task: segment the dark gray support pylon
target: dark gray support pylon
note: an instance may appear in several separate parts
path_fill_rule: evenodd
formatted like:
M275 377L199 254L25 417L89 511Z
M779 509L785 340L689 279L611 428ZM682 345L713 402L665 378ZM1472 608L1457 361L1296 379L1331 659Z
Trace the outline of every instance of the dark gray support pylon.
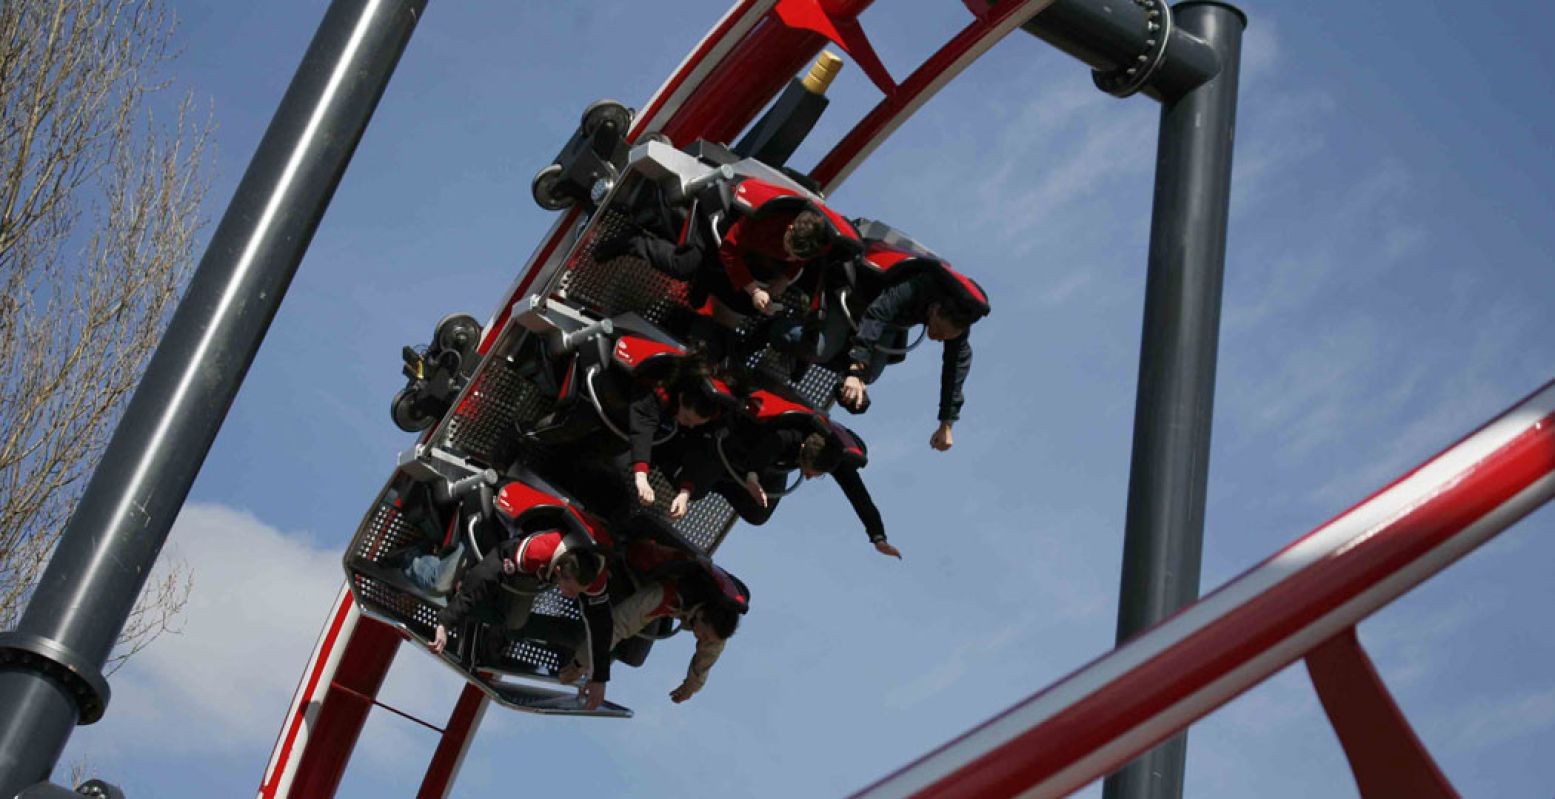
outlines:
M1227 3L1189 1L1165 10L1160 0L1058 0L1024 26L1026 30L1094 68L1098 87L1124 97L1135 90L1162 102L1134 435L1128 498L1117 641L1124 641L1197 598L1199 582L1241 44L1246 15ZM1182 796L1186 746L1185 733L1142 756L1105 781L1104 799L1177 799Z
M1208 43L1220 59L1218 76L1180 97L1164 101L1161 117L1129 493L1117 638L1120 643L1165 618L1198 597L1232 164L1241 39L1246 20L1237 8L1214 2L1185 2L1173 8L1178 28ZM1135 760L1105 781L1104 799L1175 799L1182 796L1186 748L1186 732Z
M335 189L426 4L426 0L333 0L203 257L16 630L0 637L0 797L9 797L50 776L75 724L96 721L109 698L101 671Z

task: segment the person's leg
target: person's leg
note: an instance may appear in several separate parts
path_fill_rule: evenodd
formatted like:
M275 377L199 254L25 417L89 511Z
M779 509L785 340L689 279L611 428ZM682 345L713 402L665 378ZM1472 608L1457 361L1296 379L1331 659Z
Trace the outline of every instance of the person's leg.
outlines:
M559 446L576 444L602 432L603 426L596 411L586 399L578 398L565 407L544 416L523 432L534 442L543 446Z
M811 325L807 332L809 334L804 358L814 363L824 364L832 362L846 350L852 335L852 329L840 308L833 306Z
M464 544L461 540L452 551L440 557L432 554L422 555L411 560L404 570L405 575L416 586L436 595L445 595L451 592L458 573L458 569L464 553Z
M692 281L702 270L706 254L703 247L694 239L685 244L677 244L672 241L649 236L645 236L635 240L626 253L636 255L644 260L653 268L671 277L684 281Z
M582 619L532 613L522 628L513 632L513 638L519 639L539 641L570 652L585 639L585 625Z
M651 620L651 614L664 603L664 585L658 581L643 587L623 601L612 606L612 632L611 649L641 631ZM574 664L584 672L592 671L592 658L586 639L586 625L579 625L576 637L573 642ZM565 678L562 682L572 682Z

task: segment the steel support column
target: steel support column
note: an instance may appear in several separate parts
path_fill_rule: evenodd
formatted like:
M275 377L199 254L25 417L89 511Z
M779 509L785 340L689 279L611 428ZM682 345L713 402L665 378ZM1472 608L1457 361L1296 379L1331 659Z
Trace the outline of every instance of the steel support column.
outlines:
M75 724L94 722L106 706L107 692L101 671L333 193L425 5L425 0L333 0L209 245L155 355L110 442L15 632L0 636L0 774L0 796L10 796L49 777Z
M1172 9L1177 29L1209 45L1218 57L1220 70L1214 78L1179 97L1165 99L1162 108L1129 488L1117 639L1121 643L1197 599L1198 594L1232 162L1241 39L1247 20L1236 8L1219 2L1184 2ZM1105 799L1175 799L1182 796L1187 737L1184 732L1106 779Z

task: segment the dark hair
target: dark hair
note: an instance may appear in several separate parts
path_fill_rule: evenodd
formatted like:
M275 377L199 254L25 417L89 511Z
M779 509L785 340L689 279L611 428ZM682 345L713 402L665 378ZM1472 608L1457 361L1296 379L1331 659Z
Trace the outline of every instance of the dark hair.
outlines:
M709 389L697 386L682 386L677 395L677 402L679 407L691 410L701 417L708 419L713 419L720 415L722 408L721 404L712 396Z
M560 575L570 577L586 587L595 581L604 567L604 558L597 552L586 549L569 551L563 554L556 562L556 572Z
M798 460L802 468L823 473L831 473L842 463L843 449L820 432L810 433L801 443Z
M698 612L698 617L709 626L717 637L726 640L732 637L736 631L740 620L740 614L729 606L717 603L709 603L702 606Z
M954 297L946 297L938 301L938 313L941 318L957 327L964 329L969 328L982 317L981 311Z
M796 215L784 233L784 243L798 258L809 258L820 254L829 243L831 236L831 229L822 215L812 210L805 210Z

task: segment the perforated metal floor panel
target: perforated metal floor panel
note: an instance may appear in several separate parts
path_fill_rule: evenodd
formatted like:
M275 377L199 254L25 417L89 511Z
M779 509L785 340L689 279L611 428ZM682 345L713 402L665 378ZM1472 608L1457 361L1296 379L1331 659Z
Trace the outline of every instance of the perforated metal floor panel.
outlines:
M440 445L455 454L489 466L499 467L511 463L521 450L517 422L533 422L550 411L552 403L534 384L524 379L505 357L486 359L440 433Z
M656 271L641 259L626 257L616 258L605 264L596 263L592 255L593 248L599 243L626 231L631 224L624 215L606 208L595 220L580 247L574 252L565 269L560 272L552 289L571 303L605 317L635 311L647 321L663 325L672 310L685 307L687 284Z

